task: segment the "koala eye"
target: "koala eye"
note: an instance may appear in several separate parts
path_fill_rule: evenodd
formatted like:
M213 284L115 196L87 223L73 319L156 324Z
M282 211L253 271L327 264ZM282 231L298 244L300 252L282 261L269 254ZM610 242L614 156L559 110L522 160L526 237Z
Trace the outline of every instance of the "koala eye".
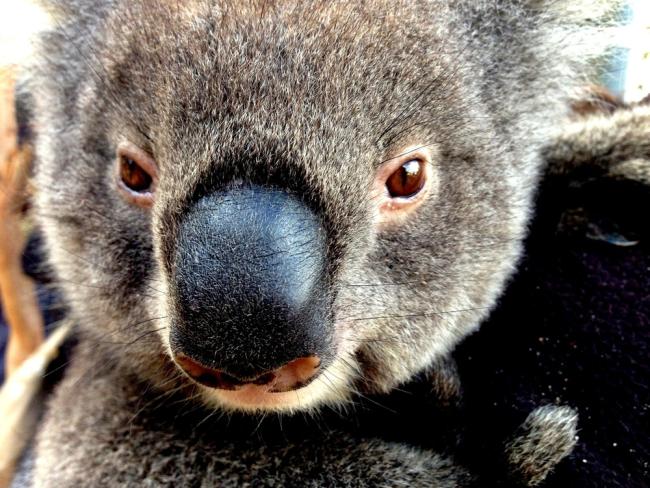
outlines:
M386 182L386 187L391 197L396 198L408 198L413 196L423 188L425 180L424 163L416 159L413 159L401 165L397 170L392 173Z
M153 203L154 192L157 181L157 167L155 161L146 152L131 144L125 143L118 148L116 162L116 177L118 190L121 194L128 202L141 207L150 207Z
M153 180L151 176L132 159L127 157L122 157L120 163L120 176L123 183L131 190L139 193L146 192L150 190Z
M378 222L381 226L403 223L406 218L414 213L419 206L426 200L428 195L437 187L437 173L433 163L433 150L430 146L406 147L398 152L397 156L389 157L378 169L376 175L372 192L373 197L372 201L376 203Z

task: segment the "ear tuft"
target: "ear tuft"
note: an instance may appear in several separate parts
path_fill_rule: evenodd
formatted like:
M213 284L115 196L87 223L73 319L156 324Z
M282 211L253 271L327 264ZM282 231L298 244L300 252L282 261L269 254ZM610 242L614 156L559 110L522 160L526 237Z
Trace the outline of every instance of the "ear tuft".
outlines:
M621 0L574 0L570 1L544 0L527 0L526 4L533 15L539 16L547 26L554 26L556 39L562 44L565 51L563 54L582 59L586 61L595 57L600 57L610 49L619 45L625 37L626 27L626 2Z

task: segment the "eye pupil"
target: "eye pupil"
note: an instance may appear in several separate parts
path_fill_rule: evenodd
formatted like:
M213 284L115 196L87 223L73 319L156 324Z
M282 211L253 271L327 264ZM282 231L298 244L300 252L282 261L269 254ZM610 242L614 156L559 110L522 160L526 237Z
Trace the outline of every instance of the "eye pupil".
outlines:
M410 160L404 164L387 179L386 186L391 197L409 197L414 195L420 191L424 184L424 175L423 164L417 160Z
M121 157L120 176L123 183L131 190L140 193L148 191L151 187L152 181L152 177L132 159L127 157Z

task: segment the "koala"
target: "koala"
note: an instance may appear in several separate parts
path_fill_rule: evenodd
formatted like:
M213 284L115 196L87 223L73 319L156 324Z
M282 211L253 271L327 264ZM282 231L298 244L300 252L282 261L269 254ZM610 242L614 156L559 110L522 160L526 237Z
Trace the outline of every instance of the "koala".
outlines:
M27 80L35 126L35 218L44 236L46 253L78 340L63 378L48 403L33 446L29 480L35 486L470 486L476 478L435 443L436 429L425 413L409 420L429 438L410 443L382 422L364 423L363 413L442 360L489 314L517 263L543 161L538 153L566 113L570 94L583 83L589 57L600 52L598 19L612 4L533 0L325 1L191 0L183 2L144 0L45 1L54 27L41 35L38 55ZM540 442L511 443L510 456L519 465L536 464L520 458ZM532 437L544 439L534 423L525 427ZM570 412L566 423L575 434L575 419Z

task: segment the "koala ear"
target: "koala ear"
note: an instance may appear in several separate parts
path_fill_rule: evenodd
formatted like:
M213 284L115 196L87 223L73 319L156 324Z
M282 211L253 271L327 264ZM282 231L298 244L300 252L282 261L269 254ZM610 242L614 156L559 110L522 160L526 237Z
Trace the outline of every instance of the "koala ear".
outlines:
M542 483L560 461L571 453L577 442L577 430L578 414L574 409L564 406L545 405L534 410L530 413L513 438L506 446L506 454L512 477L523 486L534 487Z
M576 72L587 73L592 72L594 61L601 58L603 53L624 42L626 37L626 2L622 0L574 0L568 1L546 0L525 0L522 5L530 13L528 17L533 23L528 27L539 30L541 36L549 39L548 46L554 46L554 53L547 53L552 59L557 51L561 51L566 63L564 69Z

